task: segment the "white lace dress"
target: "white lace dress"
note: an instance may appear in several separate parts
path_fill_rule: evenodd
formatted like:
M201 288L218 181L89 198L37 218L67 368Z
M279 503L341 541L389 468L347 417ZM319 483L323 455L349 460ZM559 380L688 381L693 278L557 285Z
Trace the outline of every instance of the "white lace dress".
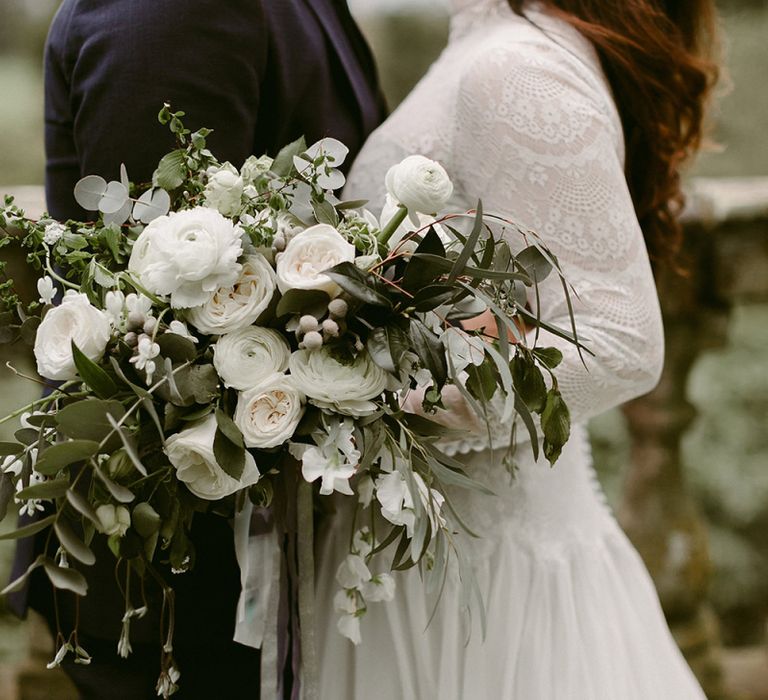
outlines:
M328 534L319 553L317 601L322 700L501 700L703 700L704 696L671 638L653 584L642 562L608 510L593 474L585 425L588 418L650 390L658 381L663 355L663 334L658 303L647 255L623 173L623 141L619 117L593 48L575 31L532 5L528 13L532 23L513 14L504 0L455 0L449 45L409 97L370 138L354 166L346 193L349 198L371 197L381 205L385 170L408 154L421 153L444 164L457 186L451 208L472 208L481 196L486 210L499 213L537 231L556 254L579 296L575 309L577 324L595 356L587 360L588 372L570 345L550 336L542 344L559 346L565 357L558 375L574 421L573 436L555 467L534 462L525 446L520 447L519 473L513 482L484 434L448 448L461 454L471 474L492 486L498 497L456 493L453 499L470 525L485 535L481 541L466 539L489 618L485 640L474 615L469 642L456 579L451 576L434 620L428 625L431 607L416 569L396 575L398 587L394 602L372 604L362 622L362 644L356 647L337 632L332 600L337 588L333 574L347 550L349 526L341 517ZM568 315L558 283L541 287L542 317L567 328ZM508 427L494 440L503 447Z

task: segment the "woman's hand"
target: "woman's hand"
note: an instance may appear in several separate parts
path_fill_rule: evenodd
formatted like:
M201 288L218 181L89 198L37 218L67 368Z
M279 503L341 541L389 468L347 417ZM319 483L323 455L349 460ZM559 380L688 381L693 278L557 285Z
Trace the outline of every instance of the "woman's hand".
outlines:
M496 338L498 337L498 331L496 318L489 308L484 312L477 316L461 321L463 329L469 331L480 330L485 336ZM530 328L521 320L515 317L514 322L524 335ZM515 343L519 341L508 328L508 338L510 342Z

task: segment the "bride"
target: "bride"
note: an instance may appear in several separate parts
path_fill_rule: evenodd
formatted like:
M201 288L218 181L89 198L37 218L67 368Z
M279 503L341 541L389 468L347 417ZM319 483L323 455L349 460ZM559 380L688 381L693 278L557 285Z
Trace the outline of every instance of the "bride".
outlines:
M573 435L553 469L519 449L518 470L512 480L500 460L509 426L490 436L480 429L468 439L444 447L463 458L470 474L491 486L496 498L462 492L453 496L463 516L484 538L466 542L487 612L487 631L463 610L457 577L449 578L435 617L416 568L398 575L395 601L371 606L362 620L362 644L357 647L337 633L333 608L335 570L347 551L348 523L331 523L321 546L317 609L319 614L322 699L701 700L705 697L673 642L647 570L607 508L593 473L585 425L589 418L655 387L663 361L663 330L648 252L658 260L668 257L680 239L674 213L680 201L678 167L699 146L703 106L715 72L702 51L704 29L711 28L710 0L610 2L603 0L453 0L450 45L398 110L372 135L353 168L345 196L352 199L378 191L381 208L386 170L407 155L418 152L443 163L456 184L451 210L472 208L480 196L486 209L536 230L559 258L565 274L577 292L576 324L594 354L585 367L572 347L554 337L540 337L541 345L559 346L565 357L557 377L574 419ZM541 285L541 315L553 324L568 326L568 312L554 276ZM462 422L469 413L454 400L448 420Z

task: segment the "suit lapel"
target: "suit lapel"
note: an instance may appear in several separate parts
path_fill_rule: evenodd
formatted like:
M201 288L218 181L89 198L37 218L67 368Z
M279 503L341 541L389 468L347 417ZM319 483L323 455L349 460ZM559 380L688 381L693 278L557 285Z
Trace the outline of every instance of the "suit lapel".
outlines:
M365 134L369 133L377 127L380 121L380 109L374 89L365 73L360 60L353 50L352 37L347 36L347 32L337 10L333 7L332 0L303 0L316 17L327 35L337 55L349 81L356 100Z

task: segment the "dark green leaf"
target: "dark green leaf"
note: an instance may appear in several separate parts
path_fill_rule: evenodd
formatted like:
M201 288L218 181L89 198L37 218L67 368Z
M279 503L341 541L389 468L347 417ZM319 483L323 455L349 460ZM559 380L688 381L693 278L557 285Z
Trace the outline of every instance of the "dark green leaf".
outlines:
M86 580L80 572L70 567L66 568L57 566L52 560L46 559L43 564L45 571L54 587L58 589L69 590L81 596L86 596L88 587Z
M143 538L147 538L159 532L161 524L161 517L149 503L143 502L136 505L133 511L132 518L132 525L138 534Z
M96 558L93 552L74 532L65 519L61 518L54 524L54 530L63 548L73 557L85 565L90 566L95 563Z
M20 455L24 450L24 445L17 442L0 442L0 456Z
M382 368L394 374L398 373L401 360L404 354L409 348L408 336L398 326L390 325L375 328L369 335L366 346L374 362Z
M38 430L30 428L21 428L14 433L14 436L18 442L28 446L38 442L40 434Z
M420 312L430 311L445 303L449 302L458 293L455 285L436 284L423 287L416 292L413 297L408 303Z
M497 378L494 369L494 364L492 360L487 359L479 365L470 364L466 369L468 376L466 383L466 387L478 401L488 402L493 396L498 386Z
M326 309L330 298L326 292L319 290L308 290L290 289L281 297L277 305L276 312L276 316L280 317L289 314L305 314L317 309Z
M367 204L369 200L361 199L356 200L350 200L341 202L336 205L336 210L341 210L358 209L363 207Z
M541 413L544 409L547 399L547 388L541 370L534 364L533 360L526 357L522 353L518 353L512 360L511 369L514 385L520 397L532 412Z
M542 363L550 369L554 369L562 362L563 356L561 351L553 346L548 348L535 348L532 352Z
M414 349L423 367L429 370L439 390L444 384L447 378L447 363L444 348L439 338L418 319L412 318L410 326L410 334Z
M167 190L174 190L183 184L186 174L185 150L178 149L167 154L161 159L153 176L153 185Z
M383 294L376 289L378 283L373 276L359 269L353 262L343 262L323 272L348 294L359 301L373 305L391 308L391 301Z
M54 499L65 495L70 483L68 478L60 478L58 479L45 481L28 486L16 494L17 500L38 499Z
M418 258L419 255L425 254L441 259L445 259L445 249L434 227L430 227L406 266L401 283L403 288L411 292L416 292L426 286L435 282L440 275L442 267Z
M72 340L71 347L74 361L80 376L90 389L94 391L99 398L108 399L112 397L117 391L117 386L112 378L99 366L82 353Z
M40 520L37 520L27 525L10 532L0 534L0 540L8 540L19 539L33 535L52 525L56 518L56 515L52 515Z
M55 444L46 449L35 465L36 470L43 475L53 475L61 469L72 464L84 461L97 455L99 450L99 443L91 440L78 439Z
M222 470L234 479L239 480L241 477L245 467L245 450L242 443L242 437L239 445L230 440L227 436L221 429L217 427L213 446L215 459Z
M541 423L544 436L544 454L548 461L553 465L559 457L563 447L570 437L570 412L559 391L553 389L548 392L546 405L541 417Z

